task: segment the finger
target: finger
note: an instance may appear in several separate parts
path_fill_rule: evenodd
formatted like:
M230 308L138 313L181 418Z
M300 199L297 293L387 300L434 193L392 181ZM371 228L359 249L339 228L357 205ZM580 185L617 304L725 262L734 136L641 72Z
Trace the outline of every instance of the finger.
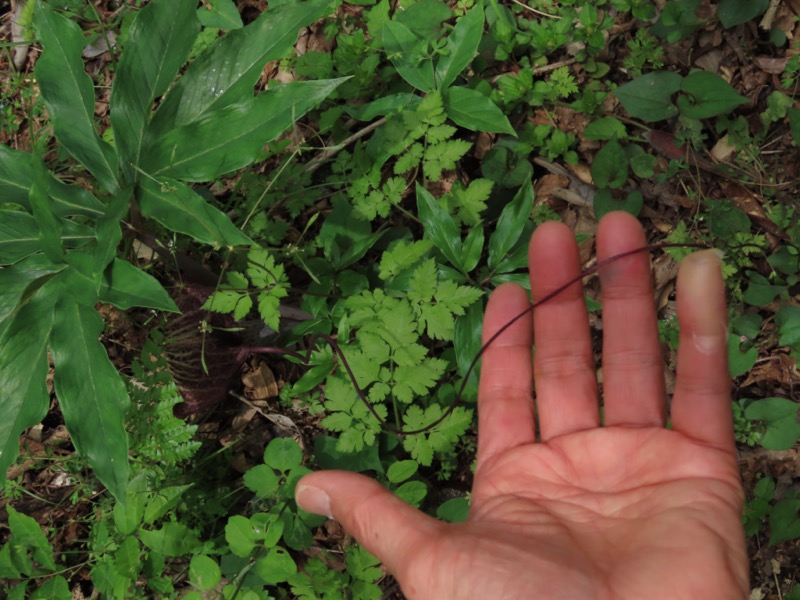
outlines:
M733 422L730 395L730 380L727 363L727 335L725 296L719 256L712 250L693 253L684 260L679 271L677 283L677 302L680 331L676 386L671 411L673 429L710 445L730 451L734 450Z
M517 320L498 336L487 348L482 357L481 373L478 398L478 414L479 430L477 460L479 466L493 456L510 448L533 442L535 438L535 429L532 390L532 374L531 353L532 335L531 316L527 314ZM489 300L483 324L483 340L484 344L504 326L531 306L525 289L512 284L506 284L497 288Z
M603 383L604 421L605 425L652 426L664 426L666 419L666 400L664 380L664 368L658 334L656 313L651 280L649 256L645 251L620 259L600 268L603 310ZM614 212L601 219L597 234L597 253L599 262L629 250L642 247L647 244L642 227L634 217L624 212Z
M406 570L411 567L413 555L429 545L442 531L446 525L430 517L403 501L372 479L355 473L340 471L322 471L306 475L298 482L295 492L296 501L303 510L335 519L371 553L381 560L388 570L401 579Z
M561 435L597 427L599 423L599 412L596 377L582 284L578 281L534 309L533 317L535 350L534 355L534 377L540 436L545 441ZM545 222L534 231L529 251L531 285L534 302L542 299L580 274L580 260L573 232L565 225L555 222Z

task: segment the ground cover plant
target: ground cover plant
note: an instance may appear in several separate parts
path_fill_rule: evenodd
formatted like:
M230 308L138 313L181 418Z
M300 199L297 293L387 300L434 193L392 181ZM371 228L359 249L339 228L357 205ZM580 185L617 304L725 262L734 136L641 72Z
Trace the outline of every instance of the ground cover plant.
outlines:
M292 500L295 482L312 468L341 468L370 473L408 502L449 521L466 519L474 455L477 372L468 371L480 348L480 324L487 296L502 282L526 282L527 242L538 223L558 218L574 229L589 268L597 219L613 209L638 215L652 244L709 245L722 249L730 306L729 353L736 432L748 502L743 517L751 548L753 598L800 598L800 476L798 406L800 355L800 25L797 1L541 2L533 0L69 1L30 0L3 7L0 59L0 460L1 464L0 588L7 597L365 598L402 597L390 576L333 522L301 511ZM678 260L692 248L674 247L651 253L669 388L679 339L673 293ZM593 333L602 331L602 303L596 278L584 279Z

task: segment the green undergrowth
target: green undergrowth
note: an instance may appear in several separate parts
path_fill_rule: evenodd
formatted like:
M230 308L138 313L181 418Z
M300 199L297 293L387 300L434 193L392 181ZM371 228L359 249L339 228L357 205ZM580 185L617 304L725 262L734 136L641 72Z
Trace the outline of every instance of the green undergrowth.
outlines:
M53 509L72 511L82 535L68 544L19 509L27 495L24 478L4 481L8 527L0 551L0 590L9 598L67 598L80 579L108 598L380 598L385 574L375 558L350 541L330 536L325 520L297 509L293 485L312 468L341 468L370 474L408 502L450 522L466 519L474 448L478 368L467 374L480 347L482 314L491 291L506 281L527 286L527 243L536 226L574 209L535 195L541 161L563 167L589 165L592 185L582 192L588 220L618 209L646 218L663 213L652 242L706 244L722 250L730 304L729 360L737 391L733 407L738 442L775 451L792 447L800 438L797 403L779 386L758 384L758 361L781 360L800 365L800 311L795 302L800 281L800 204L768 145L796 153L800 140L799 55L777 28L761 41L775 56L789 56L775 86L755 105L721 74L669 64L668 44L689 43L703 32L741 29L760 17L769 3L722 0L712 18L693 0L668 1L661 11L645 0L544 3L491 0L387 0L278 2L246 24L233 0L132 2L105 21L85 3L36 1L26 14L28 37L42 48L34 73L37 84L15 75L0 96L3 136L18 136L23 114L30 130L25 142L0 146L0 347L0 468L20 464L19 436L49 413L48 376L76 453L45 468L71 480L74 492ZM209 374L204 348L209 336L236 332L258 318L288 346L317 333L335 337L344 359L322 342L312 349L308 368L284 382L275 404L314 423L299 439L274 438L241 478L228 468L240 439L224 447L200 435L199 426L172 416L181 398L163 351L171 342L160 323L179 308L164 286L183 279L186 262L206 264L217 283L203 308L230 317L230 327L197 323L202 368ZM775 544L799 538L800 500L788 493L776 498L775 482L765 473L747 506L745 528ZM133 358L108 358L113 339L101 339L108 304L149 329L146 342ZM111 32L117 35L115 48L93 79L86 70L81 49ZM666 351L677 350L678 322L666 309L658 325ZM312 25L317 45L296 53L297 31ZM721 164L706 160L706 150L722 142L733 150ZM307 317L286 332L284 305L298 306ZM652 190L665 187L684 202L666 206ZM94 102L103 91L111 117L97 119ZM267 63L282 76L263 89L262 72ZM601 314L602 302L587 288L589 311ZM356 395L346 369L351 370L365 401ZM574 115L579 125L565 125L562 114ZM692 250L669 249L676 261Z

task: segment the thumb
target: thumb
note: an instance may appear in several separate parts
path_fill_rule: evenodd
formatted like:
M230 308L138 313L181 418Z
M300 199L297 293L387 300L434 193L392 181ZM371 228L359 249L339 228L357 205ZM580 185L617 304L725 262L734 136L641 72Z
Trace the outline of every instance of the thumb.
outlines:
M441 534L446 525L414 508L387 490L377 482L365 476L345 471L323 471L307 475L298 482L295 492L296 501L303 510L317 514L323 514L340 522L348 533L354 537L371 553L381 560L388 570L400 579L408 572L412 558Z

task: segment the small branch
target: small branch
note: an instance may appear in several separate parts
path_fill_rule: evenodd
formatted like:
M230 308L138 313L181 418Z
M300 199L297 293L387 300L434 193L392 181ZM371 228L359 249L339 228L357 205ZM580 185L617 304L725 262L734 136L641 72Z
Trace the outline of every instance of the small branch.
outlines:
M313 173L326 162L335 156L340 151L359 139L367 135L385 123L387 118L383 117L355 133L347 138L339 144L330 147L321 152L306 165L305 170L308 173Z

